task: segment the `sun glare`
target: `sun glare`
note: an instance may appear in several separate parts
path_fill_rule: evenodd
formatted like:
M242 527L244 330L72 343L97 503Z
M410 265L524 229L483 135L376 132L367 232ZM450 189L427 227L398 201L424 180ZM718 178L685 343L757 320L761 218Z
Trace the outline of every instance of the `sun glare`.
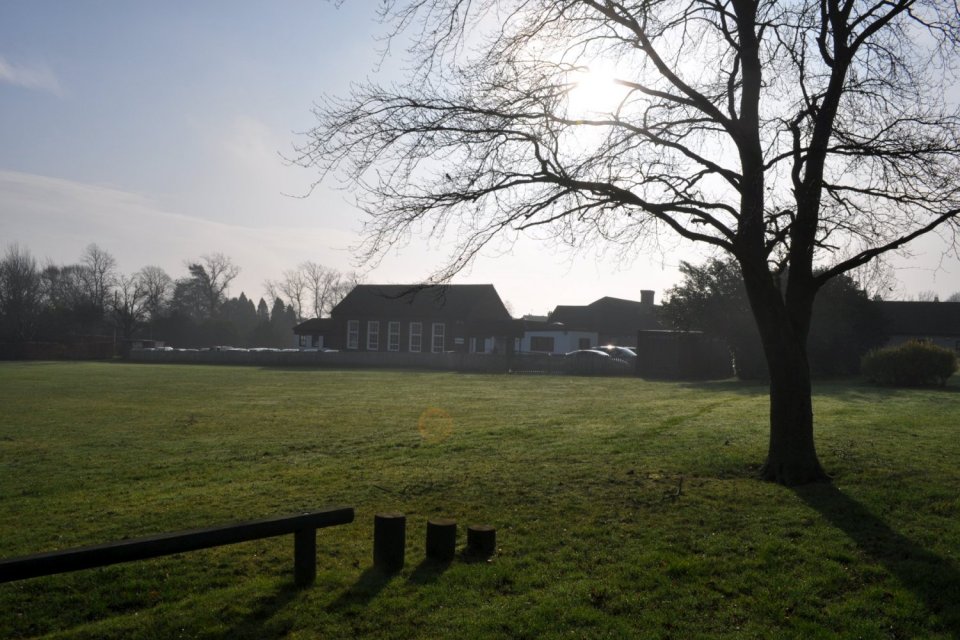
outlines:
M594 64L587 68L572 72L571 79L574 85L568 95L568 107L571 117L586 117L612 113L616 111L627 92L626 88L616 82L617 77L613 68L602 64Z

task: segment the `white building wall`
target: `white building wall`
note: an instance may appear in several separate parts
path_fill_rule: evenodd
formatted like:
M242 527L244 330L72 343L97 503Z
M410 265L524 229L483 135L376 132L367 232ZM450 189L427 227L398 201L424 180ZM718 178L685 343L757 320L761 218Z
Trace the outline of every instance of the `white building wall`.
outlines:
M589 346L596 346L598 343L598 332L578 331L570 330L572 331L525 331L523 337L520 341L520 346L519 350L522 352L530 352L531 338L536 337L550 337L554 338L554 350L550 353L557 354L561 354L580 349L580 340L583 339L589 340Z

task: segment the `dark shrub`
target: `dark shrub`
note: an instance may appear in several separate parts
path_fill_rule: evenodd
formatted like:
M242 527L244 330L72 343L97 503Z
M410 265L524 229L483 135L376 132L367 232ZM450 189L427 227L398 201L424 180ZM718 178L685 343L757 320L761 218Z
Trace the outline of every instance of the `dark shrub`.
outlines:
M957 356L950 350L923 341L911 341L897 346L872 350L864 356L861 365L861 370L868 380L880 384L898 386L918 386L935 384L943 386L948 378L958 369Z

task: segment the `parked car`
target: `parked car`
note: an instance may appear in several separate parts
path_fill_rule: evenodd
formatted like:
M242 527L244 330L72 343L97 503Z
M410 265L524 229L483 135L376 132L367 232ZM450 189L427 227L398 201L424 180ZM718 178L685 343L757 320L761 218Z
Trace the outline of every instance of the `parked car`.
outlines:
M598 349L586 349L567 352L564 357L566 368L569 373L581 375L624 373L631 368L629 364L620 359L612 357L607 353Z
M634 365L637 354L633 349L626 347L615 345L596 346L595 349L603 352L614 358L626 361L629 364Z
M604 360L610 357L610 355L599 349L582 349L569 352L565 354L565 358L571 359L571 361L591 361Z

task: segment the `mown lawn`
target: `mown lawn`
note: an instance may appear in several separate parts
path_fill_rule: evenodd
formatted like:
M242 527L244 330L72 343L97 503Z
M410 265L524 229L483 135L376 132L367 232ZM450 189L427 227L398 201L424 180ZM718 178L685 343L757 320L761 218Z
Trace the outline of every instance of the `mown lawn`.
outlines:
M318 582L303 591L292 587L292 537L277 538L158 559L0 585L0 637L111 638L497 638L960 638L960 384L941 390L882 390L852 382L820 384L815 399L819 452L835 483L793 490L753 480L766 445L766 389L734 382L679 384L628 379L102 364L0 363L0 558L343 504L357 508L356 523L318 532ZM434 515L497 525L499 553L489 562L456 561L445 567L423 562L425 520ZM371 571L373 514L390 510L408 515L407 566L391 579Z

